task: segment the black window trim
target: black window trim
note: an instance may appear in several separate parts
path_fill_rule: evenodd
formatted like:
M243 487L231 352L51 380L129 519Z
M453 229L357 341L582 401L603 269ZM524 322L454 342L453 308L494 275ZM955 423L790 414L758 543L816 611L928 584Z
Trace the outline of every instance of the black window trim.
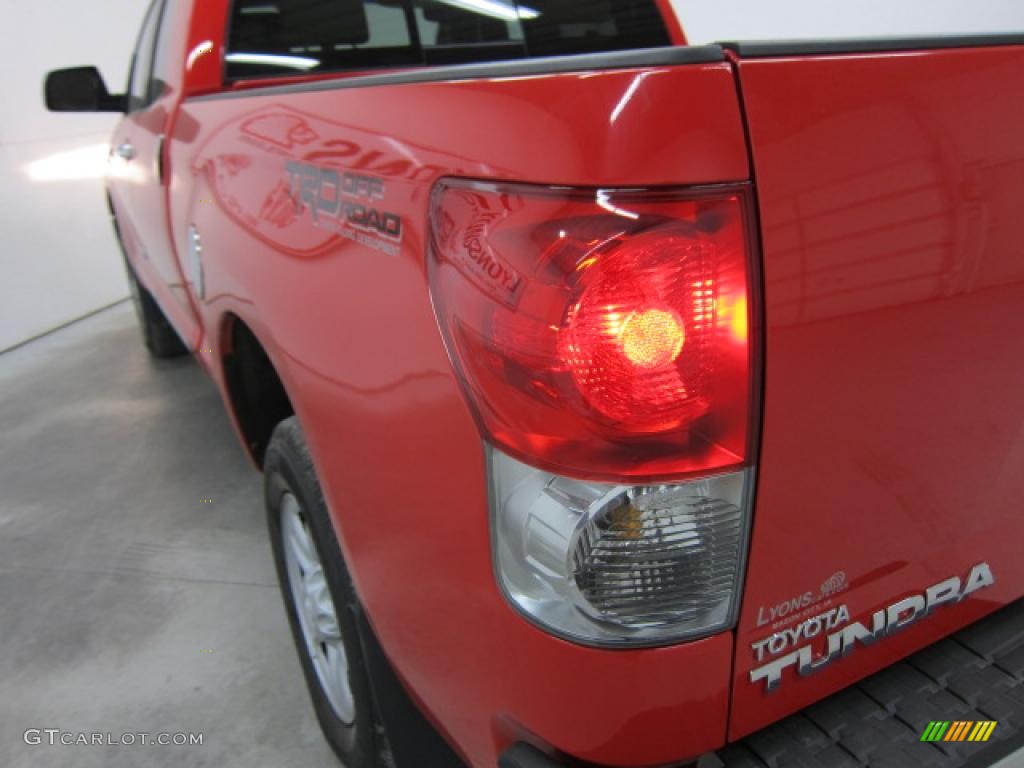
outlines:
M151 14L155 5L159 0L152 0L147 8L132 47L130 63L124 90L124 94L125 102L124 107L126 112L128 112L131 98L132 86L138 62L139 47L142 41L142 37Z
M143 111L153 104L155 100L152 86L153 80L153 67L168 4L168 0L152 0L145 14L133 49L127 84L125 91L125 101L124 108L126 114L134 114ZM139 48L146 27L154 11L157 15L152 44L148 52L149 70L145 90L146 95L143 103L132 109L132 86L136 68L139 64L138 60Z
M188 102L198 102L281 94L337 90L378 86L496 78L508 78L552 74L695 64L722 63L726 61L725 51L718 45L701 46L669 46L658 48L623 50L600 53L565 55L493 62L442 66L430 66L396 72L347 76L344 71L329 73L330 77L285 84L277 83L232 89L228 83L222 90L187 98Z
M751 40L725 41L718 43L724 48L733 52L743 59L771 58L791 56L834 55L865 53L905 52L978 47L994 47L1024 45L1024 33L993 33L989 34L942 35L894 37L800 39L794 40Z
M727 62L726 51L742 59L751 59L803 55L833 55L924 50L948 50L969 47L995 47L1024 45L1024 34L995 34L989 35L947 36L909 38L843 39L824 40L727 42L698 46L672 46L661 48L627 50L593 54L579 54L474 64L423 67L395 72L349 76L344 72L330 72L331 77L286 84L271 82L233 90L228 82L222 84L222 90L191 97L187 101L206 101L247 97L251 95L269 95L394 85L523 76L612 69Z

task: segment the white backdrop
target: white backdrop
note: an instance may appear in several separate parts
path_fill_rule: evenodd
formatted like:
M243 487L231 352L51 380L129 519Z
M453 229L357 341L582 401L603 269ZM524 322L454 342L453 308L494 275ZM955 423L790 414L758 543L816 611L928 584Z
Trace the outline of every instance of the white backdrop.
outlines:
M45 112L42 95L44 73L51 68L97 64L112 91L123 91L131 51L146 5L145 0L0 0L0 49L3 53L3 79L0 88L0 295L0 351L128 295L122 264L110 229L101 180L107 143L117 116Z

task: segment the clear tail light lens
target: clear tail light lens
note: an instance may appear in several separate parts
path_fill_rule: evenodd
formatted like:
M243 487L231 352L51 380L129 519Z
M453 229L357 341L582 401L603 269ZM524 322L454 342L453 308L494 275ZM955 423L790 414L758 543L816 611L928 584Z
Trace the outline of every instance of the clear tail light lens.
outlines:
M430 273L432 295L448 348L485 436L503 451L554 472L600 480L674 479L743 466L748 454L751 391L746 187L737 186L679 190L585 190L447 180L436 186L431 206L432 246Z
M505 595L523 614L547 630L571 640L592 645L660 645L724 630L735 622L748 531L751 469L675 484L627 486L572 479L537 470L492 449L490 456L493 543L496 571Z

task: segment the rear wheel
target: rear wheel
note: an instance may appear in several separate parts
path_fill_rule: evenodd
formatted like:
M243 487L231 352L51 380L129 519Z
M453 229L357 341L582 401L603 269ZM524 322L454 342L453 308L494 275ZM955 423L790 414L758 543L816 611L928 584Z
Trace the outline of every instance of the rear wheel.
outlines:
M302 432L294 416L276 426L265 455L265 493L271 542L285 606L315 712L327 740L347 768L377 768L388 764L386 740L376 715L357 627L358 601L343 559Z

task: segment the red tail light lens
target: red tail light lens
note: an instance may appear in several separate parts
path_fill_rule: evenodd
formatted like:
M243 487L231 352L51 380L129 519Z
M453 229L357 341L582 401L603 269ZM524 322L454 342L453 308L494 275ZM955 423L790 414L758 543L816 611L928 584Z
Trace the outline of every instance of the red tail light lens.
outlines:
M741 186L678 190L588 190L447 180L437 186L432 201L431 290L448 347L485 435L502 450L554 472L593 479L648 480L680 477L741 466L746 461L751 407L751 345L748 337L750 294L746 188Z

